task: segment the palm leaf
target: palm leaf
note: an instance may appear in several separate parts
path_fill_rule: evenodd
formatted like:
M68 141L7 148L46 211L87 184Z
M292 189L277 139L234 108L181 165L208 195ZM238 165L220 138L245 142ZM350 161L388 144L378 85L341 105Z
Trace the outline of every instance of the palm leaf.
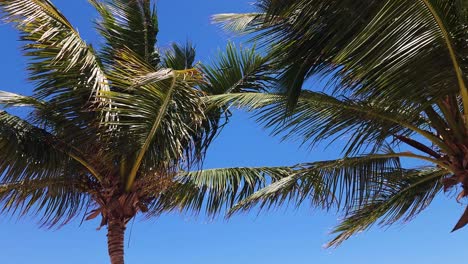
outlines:
M33 97L21 95L18 94L0 90L0 105L4 105L4 107L12 107L33 106L38 106L42 104L43 103Z
M241 167L237 168L229 168L211 169L182 173L176 176L176 184L172 188L161 194L160 199L152 206L154 211L161 212L171 210L179 210L188 211L194 213L205 211L208 215L213 216L229 208L238 202L250 196L256 191L293 173L293 169L289 167L262 167L254 168Z
M217 14L212 17L212 21L217 24L221 24L221 25L226 31L237 33L242 35L245 34L253 33L259 30L264 26L265 18L265 13L242 13L244 14L236 13L226 13L224 14Z
M130 168L126 185L127 191L131 188L143 163L144 171L152 168L165 174L180 166L190 166L193 160L196 163L202 150L196 147L205 147L193 140L204 138L200 135L206 132L201 129L201 124L204 118L204 106L201 100L200 92L191 86L191 82L196 82L197 77L191 76L191 71L168 71L167 77L161 78L154 78L149 81L141 82L137 89L128 89L135 87L135 80L140 80L138 76L146 77L159 71L146 63L130 50L122 50L119 54L119 70L111 74L113 82L122 92L109 92L102 96L115 102L115 106L112 110L119 118L117 122L106 123L106 125L114 125L122 133L127 133L125 148L121 147L122 151L136 152L134 161Z
M104 72L92 49L80 37L77 32L61 13L47 0L5 0L0 2L0 5L4 12L6 20L16 23L17 27L21 32L21 39L26 42L25 47L26 55L31 57L29 68L31 75L31 79L40 83L36 89L37 95L44 98L49 96L62 94L76 88L77 83L81 83L81 89L86 88L87 97L100 92L109 90ZM75 76L84 82L77 82L71 78ZM58 91L57 87L64 89Z
M189 69L193 68L195 60L196 54L195 47L189 41L184 45L180 45L174 42L171 46L171 48L166 51L163 58L162 63L164 67L169 68L176 70L182 70Z
M394 109L384 106L377 105L370 102L345 99L340 99L321 93L309 91L304 91L298 100L297 106L293 111L288 110L286 96L278 94L246 93L232 94L206 97L207 101L214 105L225 105L230 103L239 107L247 107L248 111L258 109L258 120L263 123L269 128L273 128L273 135L283 134L285 139L297 136L302 137L304 143L309 141L313 144L332 138L336 139L343 135L350 137L347 147L346 154L356 153L363 150L367 146L380 146L385 144L385 140L396 135L411 135L417 133L425 137L434 144L446 149L448 148L436 135L426 130L428 126L427 121L420 116L419 112L414 112L402 108Z
M0 171L3 174L1 178L3 182L13 182L25 179L46 178L55 178L62 173L63 166L72 166L69 164L74 164L86 173L88 173L99 180L103 179L97 169L83 157L82 153L73 147L44 130L36 127L21 119L4 112L0 112L0 147L2 151L0 154Z
M47 227L52 227L58 224L62 225L67 223L86 208L89 204L89 198L84 192L89 190L83 189L87 186L77 177L61 177L49 179L29 179L10 183L0 184L0 202L2 205L2 212L8 212L12 214L18 213L20 215L28 214L41 215L40 221Z
M438 193L444 188L440 178L446 177L450 172L437 168L430 168L421 170L406 170L399 174L391 177L382 190L364 204L351 211L346 215L344 220L333 232L339 235L326 246L337 246L354 234L367 229L377 222L380 225L390 225L400 220L405 221L410 220L427 207Z
M111 102L96 100L98 93L110 90L105 72L99 60L94 54L94 50L81 39L78 33L60 12L47 0L6 0L0 2L0 7L6 20L15 23L21 34L21 39L24 43L25 56L29 57L28 68L30 75L29 79L36 85L32 97L39 102L47 102L47 105L35 105L32 115L34 123L42 127L61 133L62 138L68 142L74 142L79 138L82 145L93 145L89 142L95 141L93 135L97 135L96 126L86 126L86 124L95 123L100 119L112 119L113 117L103 112L103 116L96 116L96 112L87 110L97 106L108 108ZM62 133L64 131L72 131L75 133ZM77 132L83 132L78 137ZM69 129L69 127L82 129Z
M379 192L386 181L386 175L392 172L400 170L401 166L399 160L401 153L389 153L387 154L371 154L359 157L346 158L342 159L301 164L294 166L293 173L286 177L267 186L241 201L231 209L229 215L241 210L247 210L260 203L260 208L267 208L279 206L285 203L291 202L297 206L309 198L313 206L325 208L329 209L333 207L347 209L364 203L375 194Z
M464 25L467 20L466 9L462 8L464 0L448 1L439 0L399 1L323 1L319 0L283 1L275 1L261 0L256 3L263 16L256 20L257 35L253 38L266 47L280 71L281 88L287 90L294 103L306 79L313 75L333 76L329 86L337 92L342 93L350 97L371 97L379 102L386 102L394 107L412 107L459 92L465 97L464 72L467 68L466 61L467 53L462 43L466 32ZM236 20L236 16L225 15L224 21L229 24ZM237 14L239 20L247 19ZM218 16L221 21L224 16Z
M158 66L160 59L159 54L155 47L158 30L158 22L155 7L151 7L150 1L144 0L127 1L119 0L108 0L104 1L96 0L91 0L91 2L101 16L101 20L97 22L97 29L105 40L105 44L103 48L102 53L105 62L111 65L120 49L127 48L131 50L145 61L153 66Z
M270 58L259 55L256 51L255 47L251 48L238 48L232 43L228 43L225 52L220 52L211 65L201 65L201 70L205 77L205 83L201 85L201 90L211 95L254 91L258 92L263 91L267 91L271 85L275 82L274 74L269 63Z

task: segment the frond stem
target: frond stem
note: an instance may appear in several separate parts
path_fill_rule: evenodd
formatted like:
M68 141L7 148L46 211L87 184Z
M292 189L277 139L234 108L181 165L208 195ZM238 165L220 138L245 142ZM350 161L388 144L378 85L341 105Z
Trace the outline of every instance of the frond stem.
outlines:
M138 154L138 155L130 172L126 186L126 191L130 190L135 180L137 172L148 149L153 138L160 126L162 120L165 114L171 100L173 91L176 83L176 76L174 72L172 72L173 76L172 82L162 105L159 111L155 121L141 149Z

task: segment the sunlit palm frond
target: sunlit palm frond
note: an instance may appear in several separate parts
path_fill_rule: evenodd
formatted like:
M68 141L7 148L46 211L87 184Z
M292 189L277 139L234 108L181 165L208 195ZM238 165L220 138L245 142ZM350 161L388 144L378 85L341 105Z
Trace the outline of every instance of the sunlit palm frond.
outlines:
M33 97L21 95L18 94L0 90L0 105L4 106L5 107L12 107L33 106L37 106L42 104L43 103Z
M53 105L54 110L50 112L44 107L34 109L33 117L40 117L34 120L39 122L41 126L46 126L57 131L68 129L65 127L80 127L84 129L84 124L94 123L101 118L110 119L110 116L97 117L95 112L83 110L97 105L106 107L111 103L106 101L97 102L96 97L99 93L110 90L106 75L101 64L94 51L79 35L66 18L54 7L50 1L42 0L27 1L23 0L6 0L0 2L0 6L6 20L15 23L21 34L21 39L24 43L25 55L29 58L28 62L29 78L35 86L32 97L40 101L47 101L49 105ZM88 126L88 136L82 138L92 142L91 134L96 134L92 126ZM56 122L54 113L60 113L62 122ZM67 133L62 133L63 138L68 141L73 141L72 137L67 138Z
M126 142L119 142L128 147L121 146L121 148L131 152L136 151L135 159L130 169L128 179L127 188L131 188L141 166L146 170L152 169L168 173L180 166L187 166L193 162L197 163L200 154L203 150L196 147L206 147L193 140L203 138L200 134L206 133L200 127L205 117L203 104L200 92L190 84L197 78L183 72L169 71L166 77L153 80L133 89L127 89L135 86L135 79L138 80L138 76L147 76L158 71L150 65L141 60L129 50L123 50L119 56L128 59L120 60L119 71L115 71L112 78L114 85L118 85L122 92L107 92L104 97L115 102L115 106L112 110L119 117L118 121L107 124L117 126L117 131L122 134L127 133Z
M0 2L1 7L5 14L4 20L15 22L21 33L21 38L25 43L26 56L31 57L28 68L30 72L30 78L38 83L34 93L39 97L43 98L54 96L59 97L66 93L81 92L86 99L99 92L109 90L104 71L94 53L93 49L85 43L67 19L47 0L5 0Z
M247 34L256 32L264 27L265 19L265 13L226 13L224 14L218 14L213 16L212 19L213 23L221 24L224 29L230 32L241 34Z
M248 197L270 183L286 177L293 173L293 169L289 167L241 167L235 168L208 169L186 173L180 173L176 178L176 185L162 194L160 198L153 206L153 210L157 211L176 210L180 210L195 213L206 212L209 216L214 216L223 211L227 210L236 203Z

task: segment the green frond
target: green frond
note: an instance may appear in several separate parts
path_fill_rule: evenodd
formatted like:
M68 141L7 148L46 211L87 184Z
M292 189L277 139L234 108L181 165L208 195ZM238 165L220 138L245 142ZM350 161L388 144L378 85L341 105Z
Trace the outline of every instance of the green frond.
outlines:
M3 182L10 182L19 181L24 179L45 178L56 178L65 162L69 164L69 159L56 149L48 141L48 137L47 132L34 127L25 121L19 118L6 113L7 112L0 112L0 150L0 173Z
M337 246L356 233L366 230L376 223L381 226L390 225L398 221L409 221L428 206L437 194L442 191L443 187L441 179L449 175L449 172L439 168L430 168L419 170L404 170L396 175L392 175L384 185L381 191L377 193L363 204L355 208L345 215L344 221L332 232L339 235L327 244L328 247Z
M84 124L94 123L101 118L112 119L110 115L96 116L96 112L83 110L98 106L108 107L110 102L96 100L98 94L110 90L107 77L91 46L87 45L85 41L81 39L78 33L58 10L47 0L5 0L0 2L0 7L5 20L14 23L20 32L20 37L24 45L25 54L28 58L29 79L35 86L31 97L35 100L47 103L48 107L44 105L34 105L32 115L35 121L41 120L39 125L55 131L66 131L68 127L81 127L84 131ZM89 134L97 134L92 125L87 127L87 137L80 137L89 141L95 139ZM62 117L60 122L57 122L57 112ZM64 139L68 133L62 133Z
M402 108L393 109L370 102L336 98L332 96L321 93L309 91L303 91L298 99L297 107L290 112L287 105L287 96L278 94L248 93L231 94L205 97L209 104L218 105L226 105L231 104L238 107L245 107L249 110L257 110L258 121L273 129L273 135L283 135L284 139L299 137L303 139L303 143L309 142L314 144L327 139L336 139L343 135L350 136L349 143L345 148L347 154L359 152L369 146L381 145L387 139L397 135L410 135L418 133L442 148L446 145L434 134L426 130L427 122L416 112Z
M86 161L79 151L53 135L42 129L38 128L19 118L11 115L5 112L0 112L0 149L2 149L0 156L0 175L3 182L11 182L20 181L25 179L46 178L55 178L61 175L64 167L74 165L76 170L84 173L88 173L99 179L101 178L99 172L95 170L91 164Z
M298 206L308 199L314 207L329 209L334 207L338 209L347 209L367 202L374 195L380 191L387 180L388 175L402 169L399 161L400 153L389 153L385 154L369 154L364 156L347 158L342 159L301 164L294 166L290 175L275 182L256 192L247 198L242 200L231 209L229 215L241 210L248 210L259 204L261 208L267 208L276 207L286 203L291 203Z
M170 68L176 70L182 70L194 68L194 64L196 55L196 51L194 46L189 42L182 45L175 43L171 45L170 49L164 52L164 56L162 60L162 65L167 68Z
M31 59L29 63L30 78L38 83L34 93L42 98L59 95L77 88L77 84L81 85L80 89L85 89L88 98L92 95L109 89L104 72L92 49L80 37L77 32L60 12L48 0L2 0L0 4L7 21L15 23L21 34L21 38L25 43L24 50ZM77 82L73 78L81 79L83 82Z
M246 168L240 167L238 168L227 168L200 170L187 173L180 173L176 178L176 185L162 194L159 200L154 204L152 209L156 212L160 211L179 210L195 213L206 212L209 216L214 216L228 209L238 202L248 197L257 191L271 183L288 176L293 172L292 168L286 167L268 167Z
M122 58L119 62L118 70L111 74L114 85L122 91L109 92L102 95L105 99L113 101L115 106L109 111L119 117L116 122L106 122L105 126L116 126L115 132L111 131L109 135L114 141L119 143L119 148L123 155L135 154L126 182L127 191L131 189L136 178L141 174L151 169L169 174L180 166L188 166L199 161L206 146L201 142L210 131L205 131L202 126L205 118L205 107L201 99L201 92L194 88L192 84L197 79L186 78L191 73L183 71L169 71L161 78L147 78L151 74L155 74L159 71L140 59L130 50L123 50L118 56ZM138 82L138 76L146 77L146 82ZM114 138L120 135L124 135L121 141ZM135 88L135 80L140 84Z
M247 31L254 30L252 38L265 46L278 70L282 71L280 75L280 90L287 91L290 97L290 102L295 103L305 81L312 76L333 76L328 86L336 93L355 98L372 98L377 102L384 102L394 108L402 107L413 108L444 97L461 93L464 101L464 87L467 66L466 62L467 52L462 43L466 37L466 25L467 18L463 0L448 1L434 0L405 1L401 0L371 1L334 0L325 2L320 0L280 1L257 0L258 12L264 14L264 18L258 20L255 28L247 27ZM231 16L233 21L242 15ZM225 20L229 24L229 15Z
M88 187L79 177L71 177L61 176L59 177L50 179L30 179L14 182L4 183L0 184L0 204L2 212L20 216L25 215L40 215L40 221L42 225L51 228L58 225L63 225L67 223L76 216L84 211L89 204L89 198L85 193Z
M271 85L275 82L274 74L269 63L270 58L262 56L257 53L255 48L238 48L232 43L228 43L225 51L219 53L215 60L209 65L204 64L200 66L201 70L205 77L205 83L200 86L203 91L211 95L244 92L254 92L267 91Z
M151 1L147 0L136 0L132 1L116 0L90 0L102 18L97 23L97 28L99 32L105 40L105 45L103 46L102 53L103 60L111 67L116 54L120 49L127 48L131 50L146 62L156 67L160 61L160 55L156 48L156 37L158 33L158 22L155 7L151 5Z

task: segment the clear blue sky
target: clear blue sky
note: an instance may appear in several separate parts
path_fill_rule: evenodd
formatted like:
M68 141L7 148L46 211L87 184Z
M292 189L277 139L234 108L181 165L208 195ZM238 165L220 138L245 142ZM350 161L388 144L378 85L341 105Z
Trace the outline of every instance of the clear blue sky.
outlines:
M397 225L387 229L374 228L351 239L337 249L323 249L322 245L333 237L327 234L338 221L339 215L323 212L304 206L298 210L282 209L257 216L256 212L235 216L229 222L221 218L211 222L202 216L196 218L189 215L171 214L147 221L138 219L128 227L126 246L126 263L219 264L251 264L318 263L322 264L337 263L448 263L463 262L468 256L466 248L468 237L468 228L452 234L448 233L462 212L462 206L442 195L433 205L412 222L405 225ZM1 264L69 264L108 263L105 230L97 231L98 220L85 222L80 226L78 220L57 231L39 229L31 218L19 220L0 215L0 248ZM244 113L238 112L210 149L206 163L206 167L280 165L338 157L333 148L323 151L320 147L308 152L293 142L280 143L278 138L269 137L267 132L260 128ZM229 36L208 21L211 14L226 12L242 12L252 10L248 0L160 0L158 4L160 24L159 45L163 47L174 41L183 42L188 39L192 40L198 48L198 60L205 61L219 48L223 48ZM25 62L19 49L16 32L8 25L0 25L1 74L0 89L27 94L32 86L26 83ZM96 43L97 37L93 31L91 20L96 16L86 0L52 0L71 21L87 41Z

